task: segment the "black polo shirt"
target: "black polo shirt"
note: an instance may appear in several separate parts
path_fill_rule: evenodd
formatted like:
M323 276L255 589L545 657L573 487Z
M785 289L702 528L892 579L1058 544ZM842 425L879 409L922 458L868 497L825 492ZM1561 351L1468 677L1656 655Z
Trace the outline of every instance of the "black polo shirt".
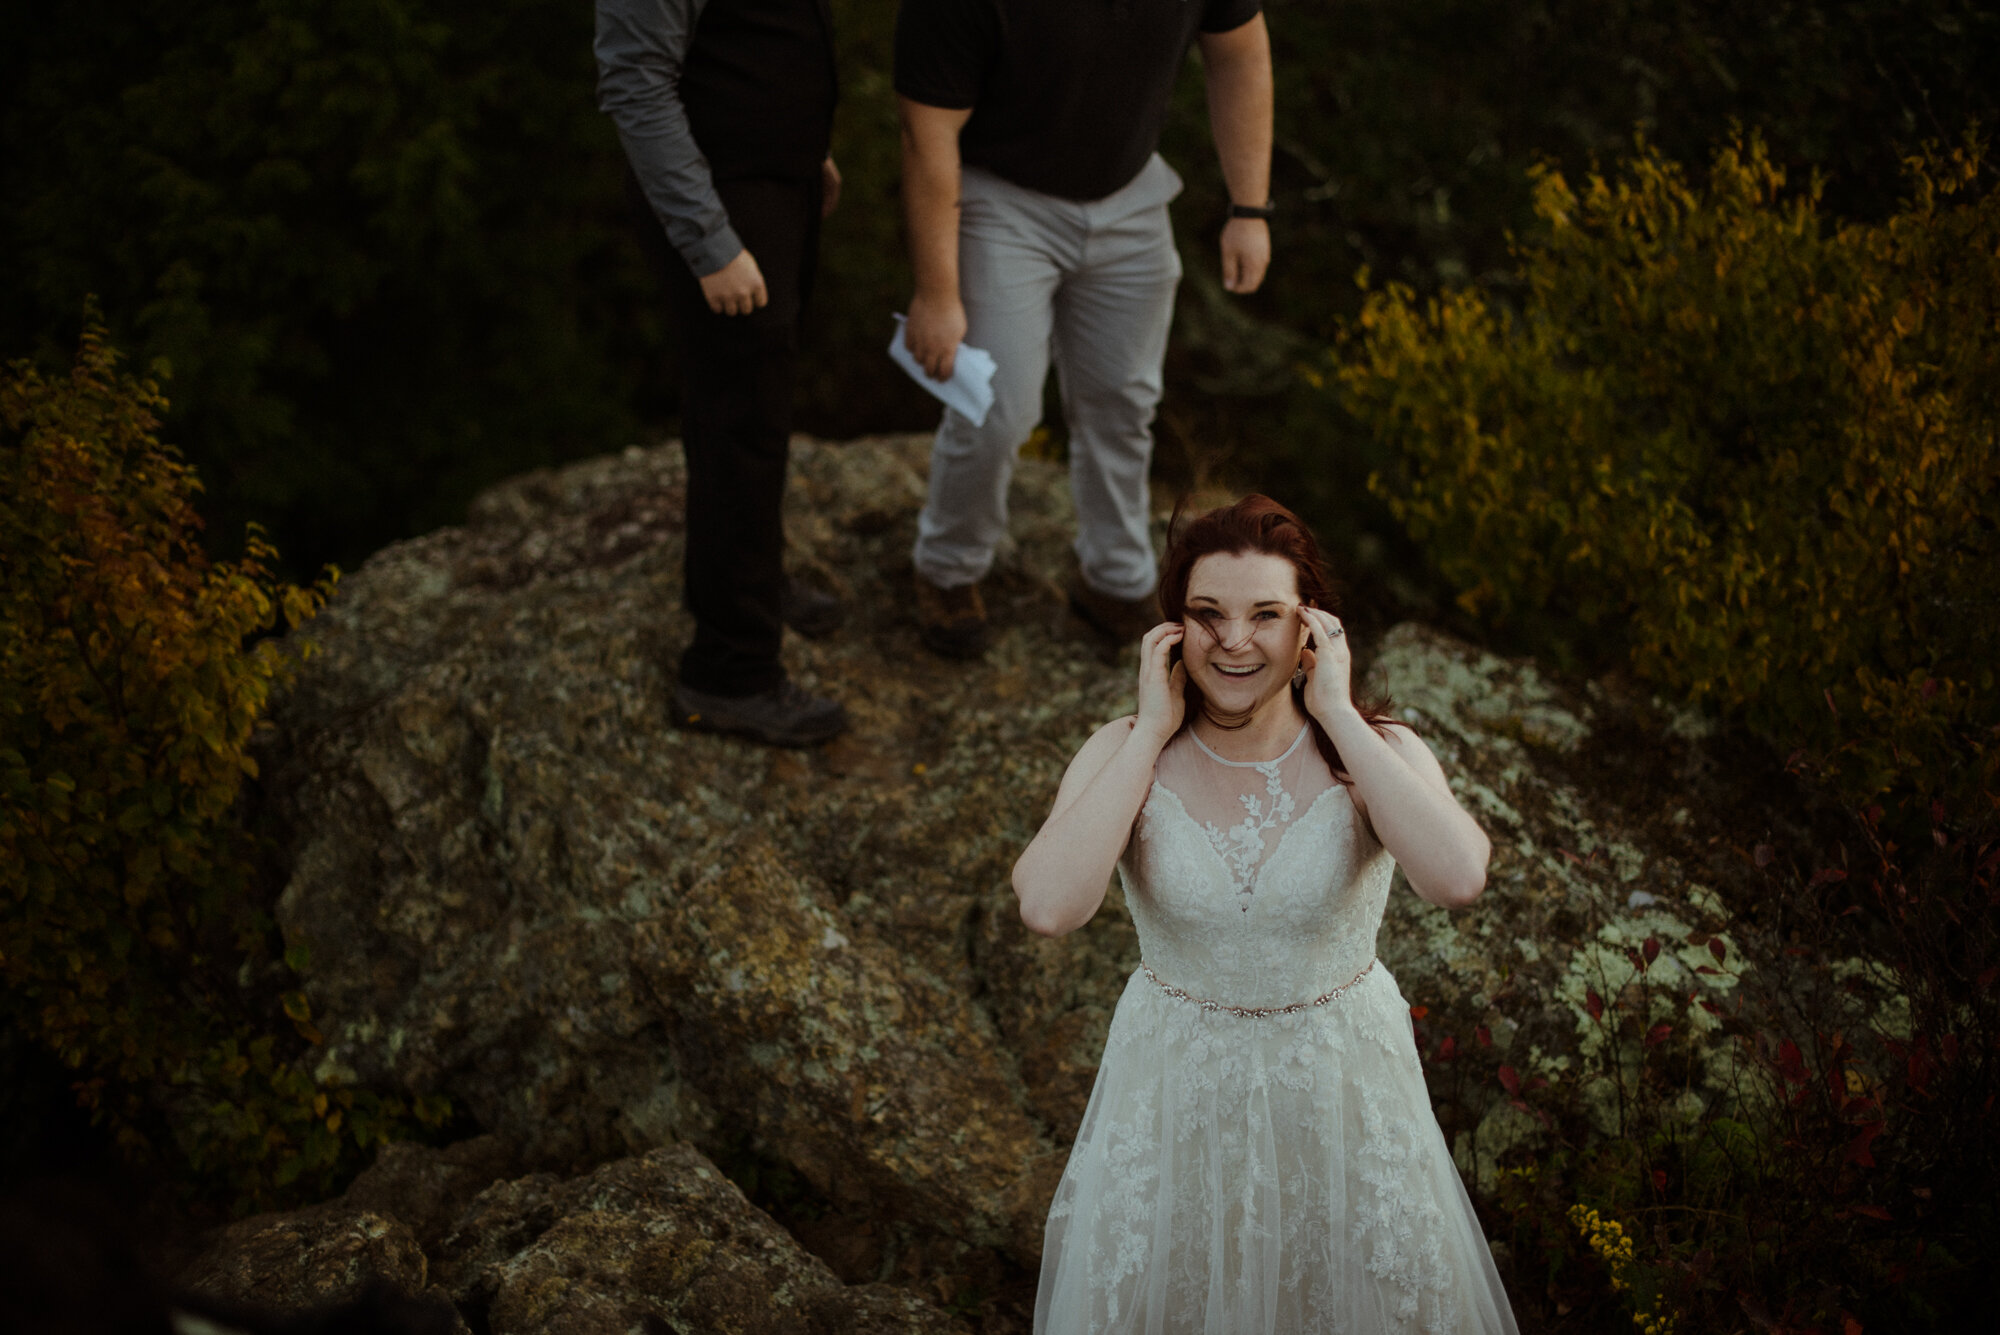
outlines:
M894 84L899 94L931 107L973 111L960 136L961 158L1021 186L1068 199L1093 200L1110 195L1132 180L1157 147L1175 77L1197 32L1230 32L1258 15L1262 0L902 0L896 31Z

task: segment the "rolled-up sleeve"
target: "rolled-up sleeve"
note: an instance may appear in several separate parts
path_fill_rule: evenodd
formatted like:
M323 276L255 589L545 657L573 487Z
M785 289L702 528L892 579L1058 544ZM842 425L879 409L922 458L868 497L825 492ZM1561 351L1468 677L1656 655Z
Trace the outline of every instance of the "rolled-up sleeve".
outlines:
M596 0L595 55L598 71L598 106L613 119L625 152L642 189L671 244L699 278L723 268L743 250L714 185L708 162L695 143L679 90L682 66L705 0Z

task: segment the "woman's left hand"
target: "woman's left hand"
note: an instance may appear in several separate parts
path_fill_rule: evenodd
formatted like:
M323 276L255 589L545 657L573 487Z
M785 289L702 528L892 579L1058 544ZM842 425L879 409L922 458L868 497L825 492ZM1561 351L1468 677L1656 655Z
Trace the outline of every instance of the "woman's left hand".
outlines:
M1321 609L1301 606L1299 613L1313 637L1314 644L1303 651L1301 663L1308 672L1302 701L1308 712L1331 732L1337 719L1353 709L1350 680L1352 661L1344 631L1338 618Z

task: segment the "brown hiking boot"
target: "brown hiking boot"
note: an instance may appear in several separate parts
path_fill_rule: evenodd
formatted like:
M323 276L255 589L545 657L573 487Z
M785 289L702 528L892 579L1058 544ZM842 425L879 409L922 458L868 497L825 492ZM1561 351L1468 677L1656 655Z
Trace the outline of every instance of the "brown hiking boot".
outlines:
M1131 600L1121 599L1092 590L1078 574L1071 574L1066 591L1070 607L1082 620L1118 646L1137 641L1163 620L1156 592Z
M987 647L988 617L976 582L948 590L932 584L919 574L915 577L917 618L921 642L935 654L959 660L975 660L983 656Z

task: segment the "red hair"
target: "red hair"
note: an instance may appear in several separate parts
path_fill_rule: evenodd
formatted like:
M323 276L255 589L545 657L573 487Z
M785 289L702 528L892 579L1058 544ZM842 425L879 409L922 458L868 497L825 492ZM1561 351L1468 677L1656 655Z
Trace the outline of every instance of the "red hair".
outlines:
M1268 496L1254 494L1186 520L1179 505L1170 524L1159 584L1159 601L1167 621L1184 623L1188 588L1194 566L1204 556L1258 554L1278 557L1293 565L1301 604L1333 612L1339 607L1315 536L1294 513ZM1220 716L1208 708L1205 697L1190 675L1186 682L1183 727L1188 727L1199 714L1223 728L1241 727L1248 719ZM1314 741L1335 777L1344 783L1350 782L1336 747L1318 720L1308 716ZM1359 696L1351 695L1364 719L1379 731L1392 720L1387 698L1363 702Z

